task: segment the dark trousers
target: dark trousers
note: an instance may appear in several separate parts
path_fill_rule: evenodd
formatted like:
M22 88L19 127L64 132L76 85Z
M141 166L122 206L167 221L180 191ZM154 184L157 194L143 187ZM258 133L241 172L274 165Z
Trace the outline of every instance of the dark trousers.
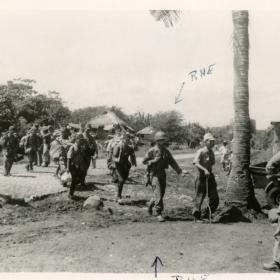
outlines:
M193 209L193 214L196 218L200 218L201 212L201 208L202 204L207 192L206 189L206 183L207 178L204 173L200 172L197 176L195 180L195 197L193 201L194 202ZM216 210L219 204L219 198L217 190L217 186L215 178L212 172L208 178L208 193L209 205L212 213L214 213Z
M4 175L9 175L14 161L14 157L13 156L5 155L3 156L4 166Z
M121 198L122 196L122 194L123 186L125 182L128 178L130 169L131 168L125 165L117 164L116 165L116 173L118 182L117 183L117 198Z
M85 179L87 175L88 170L90 166L91 161L91 157L89 157L85 159L84 164L84 168L81 168L81 176L80 174L81 180L81 185L85 185Z
M33 170L33 163L37 157L37 155L36 151L31 151L27 154L28 160L28 164L26 166L27 170Z
M151 179L151 183L153 191L153 196L151 200L150 201L150 207L154 207L157 215L160 215L164 209L163 198L165 194L166 186L166 175L164 171L162 174L153 175Z
M70 165L69 170L71 174L72 180L69 192L69 195L73 195L75 191L76 185L80 183L82 179L83 173L84 173L81 167L80 166Z

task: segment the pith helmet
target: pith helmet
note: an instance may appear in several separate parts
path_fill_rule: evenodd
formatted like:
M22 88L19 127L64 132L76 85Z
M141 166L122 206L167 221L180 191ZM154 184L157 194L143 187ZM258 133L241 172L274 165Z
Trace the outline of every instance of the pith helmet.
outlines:
M205 143L207 140L212 141L210 140L214 141L215 140L212 134L210 133L206 133L204 136L203 140L204 140Z
M154 141L165 140L167 140L166 134L162 131L157 131L159 132L156 132L154 137Z

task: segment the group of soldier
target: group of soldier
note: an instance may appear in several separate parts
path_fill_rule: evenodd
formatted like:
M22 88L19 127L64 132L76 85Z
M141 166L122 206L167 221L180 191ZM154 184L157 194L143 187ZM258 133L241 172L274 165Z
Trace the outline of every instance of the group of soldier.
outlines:
M0 139L0 146L2 150L4 170L4 176L11 176L11 171L13 163L23 158L25 154L27 158L27 163L25 167L28 172L32 172L35 165L44 167L48 167L52 158L57 165L57 167L55 175L60 177L64 172L70 172L72 180L70 188L69 195L72 199L77 184L85 185L85 178L93 157L98 157L98 152L97 145L90 126L85 127L82 131L78 131L74 128L68 127L62 128L55 132L52 126L38 127L40 126L36 124L27 131L25 135L20 138L16 132L15 127L11 126Z
M153 196L150 201L148 207L148 211L151 216L154 211L159 222L165 221L162 212L164 207L163 200L166 188L166 170L170 165L178 175L182 175L182 169L177 163L170 152L167 148L168 144L168 140L164 132L159 131L154 134L154 139L151 144L153 146L148 150L143 159L143 164L147 166L146 175L146 185L151 185L153 192ZM214 213L217 208L219 203L219 199L215 177L212 172L212 168L215 163L215 156L213 151L214 143L214 137L208 132L204 137L205 146L198 150L193 163L197 168L197 174L195 182L195 194L193 211L193 215L196 221L199 222L206 218L209 218L209 214ZM122 192L123 186L128 177L131 166L137 166L136 159L133 148L130 144L130 137L125 134L119 137L116 137L110 140L107 146L107 163L114 180L117 184L117 192L116 201L120 202L122 198ZM201 207L206 194L209 196L209 210L201 211Z
M46 167L49 165L50 161L50 153L49 155L50 145L52 140L53 130L52 126L45 127L40 130L38 125L35 125L27 131L25 135L20 138L16 131L14 126L10 126L8 130L0 139L0 144L2 151L3 155L4 167L4 176L11 176L11 169L14 162L22 159L24 154L27 156L28 160L26 167L27 171L33 171L33 165L36 165Z
M34 124L21 139L19 139L13 126L12 125L0 140L4 161L4 176L11 176L11 168L19 153L26 155L28 160L26 167L27 172L32 171L34 165L46 167L50 164L51 157L57 165L55 176L61 177L65 173L70 175L71 179L69 191L69 197L73 200L75 189L78 184L85 185L85 179L92 160L98 158L98 148L93 131L90 125L79 131L71 127L62 128L58 131L54 131L53 126L41 127ZM153 195L148 208L149 214L153 214L153 209L159 221L165 221L162 215L163 207L163 199L166 187L166 170L170 165L178 174L182 174L182 170L177 163L167 148L168 140L164 132L158 131L154 136L151 147L143 158L143 162L147 167L146 180L146 184L152 186L153 191ZM213 213L218 206L219 200L215 178L212 172L212 167L215 163L215 158L213 150L214 144L214 137L208 132L204 137L205 146L197 152L196 156L193 163L197 168L197 174L195 182L195 193L193 213L194 217L198 221L209 216L209 212ZM128 178L131 167L137 165L133 142L133 138L130 134L120 130L117 130L114 136L109 136L106 144L107 165L111 173L113 182L117 184L116 198L116 202L120 203L122 199L122 195L123 187ZM210 209L201 216L201 206L206 195L208 195Z
M4 176L11 176L11 169L14 162L21 159L23 154L27 156L28 160L26 171L32 171L34 164L44 167L49 166L51 158L57 165L55 175L61 178L63 174L70 174L71 181L69 191L69 197L73 199L76 186L79 184L83 186L91 163L98 157L98 147L91 126L86 126L81 132L70 127L66 127L56 131L50 126L41 128L34 124L20 140L13 126L0 138L0 146L3 154ZM215 155L213 149L215 145L214 137L210 133L206 133L203 140L204 146L197 151L193 163L197 170L194 183L193 216L195 221L202 222L206 219L211 219L211 215L215 212L219 204L219 197L213 167L215 163ZM155 134L150 148L143 158L143 164L147 166L146 173L146 185L152 185L153 195L148 205L148 213L151 215L155 214L159 222L166 221L162 213L164 206L163 200L166 188L166 170L170 165L178 175L184 173L168 149L168 140L164 132L158 130ZM109 135L106 145L107 166L117 187L116 194L116 202L121 204L123 187L128 178L131 167L138 166L134 150L133 136L118 129L114 135ZM264 269L271 270L276 270L280 269L280 223L280 207L277 211L278 228L274 236L276 238L272 263L264 264ZM280 171L280 152L267 163L267 174L274 174ZM225 163L232 154L227 147L228 143L224 142L220 150L222 166L225 170ZM206 196L208 197L208 207L202 211L202 204Z

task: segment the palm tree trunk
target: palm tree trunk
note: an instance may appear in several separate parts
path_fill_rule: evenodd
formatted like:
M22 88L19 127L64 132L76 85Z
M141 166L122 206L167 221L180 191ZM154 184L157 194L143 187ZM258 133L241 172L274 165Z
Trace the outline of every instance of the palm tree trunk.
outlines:
M233 39L233 46L234 56L233 60L234 68L234 102L233 149L233 154L232 169L228 181L226 196L226 203L231 206L236 206L242 210L258 208L255 197L249 170L250 160L250 143L251 133L250 128L249 105L248 73L249 65L249 43L248 24L249 20L248 11L233 11L232 14L234 28Z

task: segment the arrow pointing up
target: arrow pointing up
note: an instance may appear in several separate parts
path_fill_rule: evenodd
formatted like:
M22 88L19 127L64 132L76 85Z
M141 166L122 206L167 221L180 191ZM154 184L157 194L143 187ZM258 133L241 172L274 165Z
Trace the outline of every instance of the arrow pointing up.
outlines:
M162 267L163 265L163 264L161 260L157 255L152 265L150 266L155 268L155 278L157 278L157 269L158 261L161 265Z

